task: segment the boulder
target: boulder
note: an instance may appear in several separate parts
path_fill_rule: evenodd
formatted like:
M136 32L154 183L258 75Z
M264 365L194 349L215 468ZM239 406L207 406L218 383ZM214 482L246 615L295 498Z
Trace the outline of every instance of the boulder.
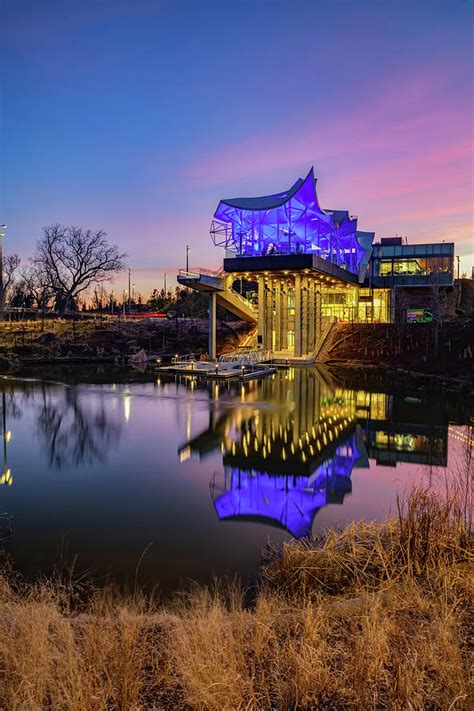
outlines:
M36 343L43 345L50 346L59 344L59 339L57 335L53 332L45 332L36 338Z

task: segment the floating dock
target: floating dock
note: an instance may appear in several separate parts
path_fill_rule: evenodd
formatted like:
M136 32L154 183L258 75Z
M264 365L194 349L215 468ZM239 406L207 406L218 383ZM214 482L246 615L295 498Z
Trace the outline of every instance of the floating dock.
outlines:
M272 363L270 358L272 354L262 351L239 351L234 353L223 355L218 362L204 361L197 361L193 353L182 357L175 357L170 365L155 367L155 371L187 375L213 380L239 380L243 381L262 378L272 374L277 370L276 366Z

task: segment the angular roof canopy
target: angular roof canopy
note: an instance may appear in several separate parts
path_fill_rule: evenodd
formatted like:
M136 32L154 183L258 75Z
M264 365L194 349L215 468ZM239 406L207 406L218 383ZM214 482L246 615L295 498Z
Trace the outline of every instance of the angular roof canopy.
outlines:
M357 219L346 210L325 210L320 206L316 189L317 181L312 167L304 179L299 178L289 190L267 196L224 199L219 202L211 227L211 235L215 244L241 256L256 256L276 254L315 254L357 274L360 261L370 250L357 239Z
M290 199L294 197L304 182L300 177L291 188L287 191L268 196L254 197L246 197L227 199L221 200L221 203L235 208L247 210L254 210L258 211L275 208L281 206Z

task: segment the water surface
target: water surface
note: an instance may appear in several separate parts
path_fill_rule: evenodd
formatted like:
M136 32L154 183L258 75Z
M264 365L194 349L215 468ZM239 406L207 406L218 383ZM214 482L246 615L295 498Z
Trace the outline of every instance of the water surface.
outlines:
M191 378L171 379L156 378L151 382L92 384L4 378L0 381L4 430L3 473L0 489L0 511L10 515L11 532L2 544L20 571L30 578L51 573L59 559L76 560L76 570L91 570L96 578L132 585L136 574L140 583L170 591L191 580L207 583L214 576L238 574L248 580L257 572L262 550L270 539L277 544L289 538L316 534L332 524L343 524L358 518L381 519L396 506L396 496L414 482L427 484L436 476L454 471L466 445L469 410L461 398L425 397L419 389L386 385L354 390L335 376L321 375L316 369L282 370L268 380L238 384L202 384ZM104 378L113 381L113 370Z

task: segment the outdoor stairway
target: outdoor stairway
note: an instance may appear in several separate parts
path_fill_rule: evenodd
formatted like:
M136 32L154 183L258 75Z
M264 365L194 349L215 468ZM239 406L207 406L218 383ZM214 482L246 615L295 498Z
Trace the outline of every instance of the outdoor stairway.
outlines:
M331 339L330 337L333 333L337 325L335 321L330 321L323 330L312 355L312 362L321 361L328 345Z
M197 271L190 271L180 270L178 274L178 282L182 285L200 291L210 293L216 292L217 303L227 309L240 319L250 323L256 323L258 316L257 311L253 305L246 299L229 287L226 283L226 277L222 271L215 271L200 269Z

